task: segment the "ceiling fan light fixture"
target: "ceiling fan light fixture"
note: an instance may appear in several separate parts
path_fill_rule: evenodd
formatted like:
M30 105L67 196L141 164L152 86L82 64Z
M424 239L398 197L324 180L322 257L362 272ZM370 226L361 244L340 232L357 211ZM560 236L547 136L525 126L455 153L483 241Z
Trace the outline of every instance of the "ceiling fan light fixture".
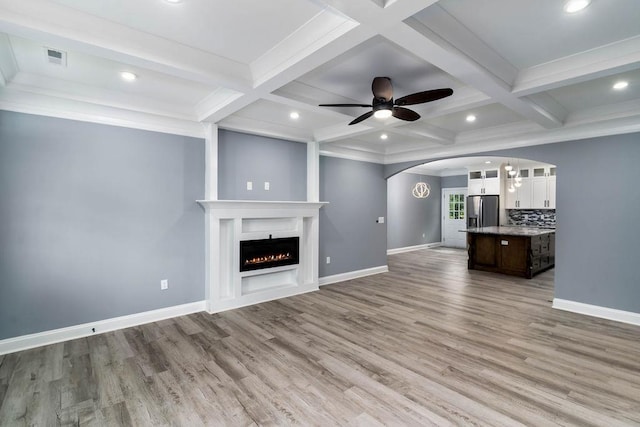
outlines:
M386 119L392 116L392 110L388 109L380 109L374 112L374 117L380 119Z
M591 2L591 0L567 0L565 3L564 7L564 11L567 13L575 13L580 11L586 8Z

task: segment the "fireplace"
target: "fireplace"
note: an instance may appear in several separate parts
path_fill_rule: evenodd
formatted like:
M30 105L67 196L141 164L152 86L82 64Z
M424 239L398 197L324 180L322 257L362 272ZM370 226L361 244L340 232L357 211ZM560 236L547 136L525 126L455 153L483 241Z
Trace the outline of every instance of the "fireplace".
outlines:
M252 240L240 241L240 271L248 271L290 265L294 265L299 263L299 237L279 238L273 239L270 235L270 239Z

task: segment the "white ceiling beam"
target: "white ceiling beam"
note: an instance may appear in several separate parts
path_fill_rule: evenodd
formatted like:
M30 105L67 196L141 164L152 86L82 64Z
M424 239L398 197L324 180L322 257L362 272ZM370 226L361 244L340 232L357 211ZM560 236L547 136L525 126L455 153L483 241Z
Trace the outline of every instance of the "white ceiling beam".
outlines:
M533 128L531 123L525 124L521 127L511 126L512 133L507 133L508 129L504 128L492 135L485 134L485 140L479 141L471 135L461 134L456 144L440 148L408 151L385 156L385 164L397 163L419 159L441 158L450 157L479 152L546 144L612 135L640 132L640 108L634 101L627 106L626 110L610 115L603 111L604 116L599 115L595 108L589 118L577 118L569 117L565 126L555 129L549 129Z
M214 86L224 86L242 92L249 90L252 84L250 70L248 66L194 48L143 32L48 1L40 0L24 0L20 1L0 0L0 31L38 41L57 44L65 48L153 70L177 77L183 78Z
M72 99L14 89L10 87L4 87L0 99L0 110L5 110L88 122L139 129L172 134L204 138L204 132L201 124L192 120L185 120L156 114L130 110L112 106L95 104Z
M394 26L398 23L412 16L437 2L439 0L410 0L394 1L392 2L386 1L384 9L370 0L323 0L323 2L363 25L370 27L377 32L388 26Z
M237 115L233 115L218 123L219 128L246 133L299 142L308 142L312 140L311 132L307 130L282 125L270 122L262 121Z
M253 77L254 87L258 87L267 83L284 72L326 45L342 36L356 27L358 23L345 17L329 7L327 7L314 17L256 60L250 65Z
M279 73L263 81L249 92L230 103L219 109L211 112L204 120L211 122L217 122L238 111L251 103L263 98L275 90L284 86L299 77L307 73L329 60L347 51L370 38L374 35L370 30L362 27L356 26L338 38L335 38L330 41L325 40L326 44L318 47L313 53L308 52L307 56L303 58L298 58L297 62L290 62L288 68L279 70Z
M0 34L0 86L5 86L13 80L18 70L17 64L9 38L6 34Z
M524 96L561 87L640 68L640 36L631 38L610 44L543 64L521 70L515 82L512 92L517 96Z
M562 121L540 107L524 99L520 99L512 94L510 86L453 46L437 35L417 20L410 18L410 26L404 23L399 24L395 27L384 31L382 35L400 46L410 47L412 53L434 65L463 82L472 86L488 95L498 102L524 117L537 123L546 128L554 128L562 126Z
M92 85L86 85L81 83L25 72L21 72L6 86L10 89L53 97L57 99L66 99L83 103L125 110L131 110L158 116L170 117L182 120L196 121L195 115L193 115L191 105L157 100L151 102L147 99L125 92L115 91L111 89Z
M492 98L476 89L469 86L465 86L455 90L453 96L440 100L437 102L426 104L421 111L421 116L426 119L430 118L434 118L462 111L466 111L492 104L495 102Z
M464 54L479 64L495 76L511 87L518 76L518 70L494 50L439 5L436 4L415 15L415 20L427 27L431 31L439 36L458 49Z
M454 144L456 136L454 132L431 125L425 122L413 122L405 126L399 126L392 129L392 132L402 134L409 137L416 138L427 138L438 144L445 145Z
M323 143L330 142L346 138L350 138L369 133L375 129L362 123L349 126L345 123L330 126L314 130L313 133L314 140Z

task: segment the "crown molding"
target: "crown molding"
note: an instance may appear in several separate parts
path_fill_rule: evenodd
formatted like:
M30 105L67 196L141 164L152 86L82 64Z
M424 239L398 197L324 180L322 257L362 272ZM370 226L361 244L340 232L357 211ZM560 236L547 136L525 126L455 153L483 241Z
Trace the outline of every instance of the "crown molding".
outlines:
M5 87L0 98L0 109L23 113L96 123L193 137L204 138L204 130L202 124L198 122L179 119L136 111L129 111L118 108L93 104L75 100L65 99L52 96L13 90Z

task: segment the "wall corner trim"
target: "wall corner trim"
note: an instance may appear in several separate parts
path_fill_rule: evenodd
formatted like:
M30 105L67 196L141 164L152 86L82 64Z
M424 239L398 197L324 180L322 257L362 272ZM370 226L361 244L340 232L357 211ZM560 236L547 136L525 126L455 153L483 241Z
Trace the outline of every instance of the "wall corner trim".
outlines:
M128 315L81 324L68 327L0 340L0 355L52 344L135 326L199 312L206 310L205 300L190 303L174 306ZM94 327L96 332L91 332Z
M388 268L387 264L382 266L374 267L365 269L352 271L329 276L321 277L319 279L319 286L322 286L340 282L373 275L388 272Z
M419 245L405 247L389 249L387 251L387 255L399 254L400 253L409 252L424 249L430 248L437 247L442 245L442 242L432 242L434 243L430 243Z
M587 304L569 300L554 298L552 308L577 313L600 318L626 323L640 326L640 313L626 311L605 307Z

